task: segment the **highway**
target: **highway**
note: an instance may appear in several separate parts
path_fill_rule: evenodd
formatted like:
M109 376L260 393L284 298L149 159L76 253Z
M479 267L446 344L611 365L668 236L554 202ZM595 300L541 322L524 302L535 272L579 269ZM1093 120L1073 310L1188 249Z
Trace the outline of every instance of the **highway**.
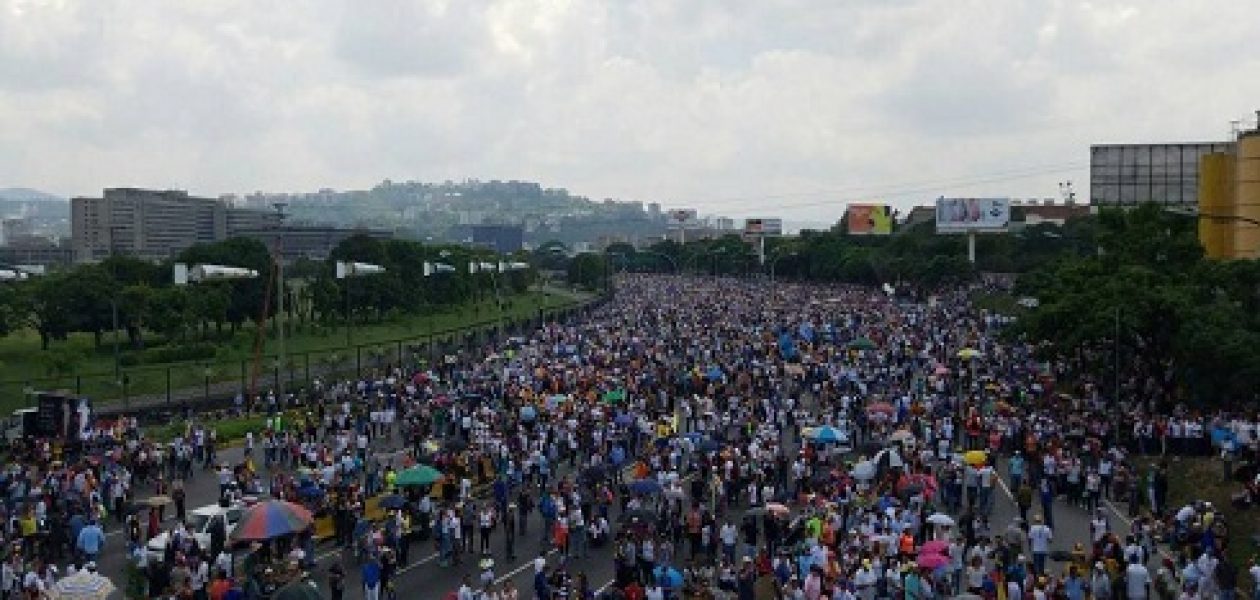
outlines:
M462 564L446 567L440 566L433 541L413 541L410 550L410 562L400 567L395 580L396 589L405 593L402 597L441 598L458 587L464 576L476 581L480 572L477 566L479 554L465 554ZM521 598L532 598L533 561L542 553L550 565L558 565L562 558L553 551L545 551L541 544L542 530L541 519L535 509L527 522L528 534L517 539L515 561L507 558L501 527L492 535L492 550L496 565L497 582L511 581L521 593ZM1055 550L1070 550L1075 542L1089 543L1089 519L1084 509L1068 505L1060 500L1055 505ZM316 552L317 568L311 573L327 595L327 568L340 561L347 573L347 598L362 597L358 563L354 558L327 543L318 546ZM569 564L571 574L584 573L597 591L611 584L614 576L613 553L609 545L599 549L589 549L587 557L570 559ZM101 572L112 578L121 588L125 582L125 539L112 523L107 548L100 561ZM219 492L213 472L200 471L186 485L189 509L214 503ZM1019 513L1005 482L999 479L1000 489L996 496L990 522L991 533L999 536ZM1110 523L1122 536L1128 533L1128 521L1120 512L1106 504ZM221 459L233 464L242 460L242 449L231 448L220 452ZM382 442L374 451L383 453L394 447ZM614 506L611 520L616 528L618 509ZM1040 507L1034 506L1031 514L1036 514ZM1063 568L1052 563L1054 570Z

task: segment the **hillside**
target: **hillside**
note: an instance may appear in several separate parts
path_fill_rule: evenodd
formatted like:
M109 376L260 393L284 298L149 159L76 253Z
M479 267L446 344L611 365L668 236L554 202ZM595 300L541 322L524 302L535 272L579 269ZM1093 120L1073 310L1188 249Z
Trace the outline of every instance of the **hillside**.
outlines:
M34 189L19 187L10 187L8 188L0 188L0 200L17 201L66 201L61 197Z

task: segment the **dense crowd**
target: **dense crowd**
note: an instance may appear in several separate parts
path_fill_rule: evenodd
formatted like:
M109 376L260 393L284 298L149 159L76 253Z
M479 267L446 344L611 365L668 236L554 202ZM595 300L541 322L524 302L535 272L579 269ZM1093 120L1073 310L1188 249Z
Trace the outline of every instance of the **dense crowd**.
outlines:
M1033 346L999 339L1005 320L972 308L968 289L909 299L867 289L675 277L625 276L614 298L572 321L548 323L526 335L422 365L389 367L357 381L318 382L306 395L261 401L271 416L263 430L248 434L239 464L220 463L213 420L196 419L168 445L145 440L131 419L93 425L83 452L58 456L48 444L32 443L4 471L5 558L0 590L37 597L61 576L58 569L89 568L106 545L105 525L121 526L148 597L266 598L287 580L307 578L315 562L315 530L252 546L243 565L234 559L226 523L214 522L203 537L190 527L183 487L195 477L215 478L223 506L239 506L263 495L293 500L332 522L331 538L353 559L367 599L389 596L416 543L432 543L443 565L468 565L474 571L453 594L457 599L616 598L929 598L969 594L991 598L1213 598L1237 587L1240 567L1222 557L1236 537L1219 508L1204 502L1170 507L1169 474L1179 456L1217 455L1227 477L1256 458L1259 421L1242 413L1207 413L1182 406L1163 412L1138 394L1119 404L1072 362L1041 363ZM513 560L540 548L530 591L497 578L492 549ZM596 551L615 561L615 581L605 588L574 565ZM1089 515L1089 533L1069 543L1055 526L1064 509ZM399 474L418 464L432 465L444 476L432 485L398 485ZM319 583L338 599L346 592L347 570L340 564ZM1002 494L1011 497L1019 517L995 523L995 505ZM399 499L373 516L368 507L392 493ZM1238 502L1250 502L1256 483L1245 477ZM1160 384L1130 380L1127 391Z

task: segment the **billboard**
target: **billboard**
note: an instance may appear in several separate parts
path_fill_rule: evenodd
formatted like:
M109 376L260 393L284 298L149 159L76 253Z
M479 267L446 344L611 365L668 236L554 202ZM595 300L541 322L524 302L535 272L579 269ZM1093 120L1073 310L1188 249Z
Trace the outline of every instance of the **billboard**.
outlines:
M698 218L696 209L674 209L668 211L668 215L669 225L674 226L686 226L695 224Z
M781 236L783 231L782 220L777 218L751 218L745 220L744 230L744 234L748 236Z
M963 233L973 231L1006 231L1010 221L1010 207L1009 200L1005 198L942 198L937 199L936 210L936 229L938 233Z
M892 211L888 205L878 204L850 204L847 208L847 227L849 235L890 235L892 231Z

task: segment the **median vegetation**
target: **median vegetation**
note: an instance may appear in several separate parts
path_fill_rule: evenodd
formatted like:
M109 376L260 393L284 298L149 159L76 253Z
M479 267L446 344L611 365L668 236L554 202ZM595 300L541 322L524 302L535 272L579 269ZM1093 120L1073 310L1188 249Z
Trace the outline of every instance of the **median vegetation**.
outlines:
M355 236L342 242L326 261L299 260L285 267L284 313L279 314L272 258L266 246L256 240L236 239L190 248L170 262L156 264L120 256L0 286L0 403L20 407L25 389L67 389L100 399L163 393L242 377L242 370L252 379L256 354L262 377L282 370L304 374L340 362L373 363L396 358L403 341L480 324L485 327L537 317L540 312L573 305L574 297L529 290L536 277L534 269L470 273L467 263L522 259L496 256L488 250ZM259 272L259 278L175 286L171 275L173 262L220 264L249 268ZM383 274L337 280L333 264L338 260L372 263L386 267ZM283 366L274 359L280 326L284 328L290 360ZM425 277L425 262L447 264L453 268Z

